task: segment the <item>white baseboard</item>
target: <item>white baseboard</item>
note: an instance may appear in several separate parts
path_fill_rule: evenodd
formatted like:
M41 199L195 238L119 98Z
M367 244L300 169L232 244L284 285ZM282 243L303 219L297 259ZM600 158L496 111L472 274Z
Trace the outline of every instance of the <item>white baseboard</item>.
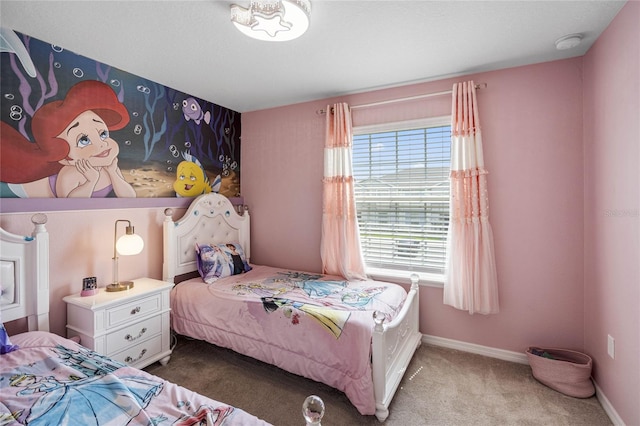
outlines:
M508 361L524 364L529 364L526 354L517 352L504 350L450 339L428 335L422 335L422 342L428 344L435 346L444 347ZM594 380L597 398L607 415L615 426L625 426L624 422L618 414L598 385Z
M517 352L494 348L466 342L429 335L423 335L422 342L435 346L444 347L481 355L522 364L528 364L528 360L526 354Z
M623 420L620 417L615 409L602 391L602 390L594 380L594 383L596 391L596 396L606 413L609 417L612 422L615 426L624 426L625 424Z

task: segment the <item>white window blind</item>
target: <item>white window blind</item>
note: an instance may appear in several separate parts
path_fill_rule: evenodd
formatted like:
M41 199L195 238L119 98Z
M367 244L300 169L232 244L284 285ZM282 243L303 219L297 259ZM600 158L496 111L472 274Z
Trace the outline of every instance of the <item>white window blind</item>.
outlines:
M433 276L441 276L444 272L447 230L449 219L449 188L451 133L450 117L441 117L436 119L354 128L353 159L356 204L360 229L360 235L367 271L390 271L389 275L396 275L395 271L411 271Z

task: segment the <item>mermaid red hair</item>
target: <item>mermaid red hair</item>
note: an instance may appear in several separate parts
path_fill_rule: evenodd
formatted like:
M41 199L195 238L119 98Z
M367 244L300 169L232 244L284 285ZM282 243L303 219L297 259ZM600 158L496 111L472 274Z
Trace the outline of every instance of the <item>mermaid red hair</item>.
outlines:
M129 114L124 104L119 102L114 92L107 84L97 81L83 81L73 86L67 93L64 100L47 103L37 110L33 116L31 125L34 142L30 141L8 124L0 121L0 181L8 183L26 183L57 174L63 166L58 162L68 156L69 146L65 140L57 137L71 122L83 112L90 110L97 114L105 123L110 131L124 128L129 122Z

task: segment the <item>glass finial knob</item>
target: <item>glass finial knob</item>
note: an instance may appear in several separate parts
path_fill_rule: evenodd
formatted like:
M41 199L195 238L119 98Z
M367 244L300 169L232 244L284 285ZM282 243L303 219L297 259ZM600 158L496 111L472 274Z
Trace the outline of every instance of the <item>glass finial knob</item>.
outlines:
M315 395L311 395L306 398L303 404L302 408L302 412L305 419L307 425L320 425L325 409L324 403L321 398Z
M414 273L410 275L411 284L413 285L417 285L419 281L419 275Z
M385 314L382 312L377 310L373 312L373 319L376 325L382 325L386 318Z

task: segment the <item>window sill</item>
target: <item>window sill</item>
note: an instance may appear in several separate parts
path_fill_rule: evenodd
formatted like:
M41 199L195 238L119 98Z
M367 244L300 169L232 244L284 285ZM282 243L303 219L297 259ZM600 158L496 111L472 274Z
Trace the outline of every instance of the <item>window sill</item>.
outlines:
M419 285L424 286L440 288L443 288L444 284L444 276L440 274L423 273L408 271L372 268L367 268L366 273L371 279L396 283L401 284L411 284L410 276L415 273L419 276Z

